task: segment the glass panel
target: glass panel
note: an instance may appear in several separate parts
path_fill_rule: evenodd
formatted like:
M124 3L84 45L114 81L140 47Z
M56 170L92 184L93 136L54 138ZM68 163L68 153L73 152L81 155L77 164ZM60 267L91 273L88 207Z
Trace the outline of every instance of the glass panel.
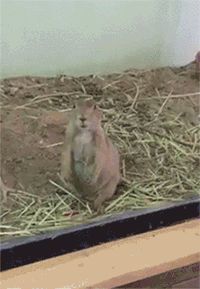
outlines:
M2 0L1 5L1 79L1 184L2 196L1 211L1 235L2 239L30 235L65 227L69 227L121 212L154 206L159 206L164 203L188 198L194 194L199 194L200 182L199 166L200 162L200 95L199 86L200 64L200 54L196 54L199 48L199 34L197 30L199 19L199 0L185 1L139 0L131 1L17 1ZM91 104L79 106L73 109L74 101L78 98L93 98L102 113L102 131L99 126L100 111ZM118 155L113 146L117 148L120 158L120 180L118 172Z

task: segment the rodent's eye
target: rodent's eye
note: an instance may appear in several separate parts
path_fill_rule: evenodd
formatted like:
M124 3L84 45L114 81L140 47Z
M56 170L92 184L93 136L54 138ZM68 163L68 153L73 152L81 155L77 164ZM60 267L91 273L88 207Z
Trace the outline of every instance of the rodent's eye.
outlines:
M73 104L73 109L77 108L76 107L76 104Z
M94 108L95 110L97 107L95 103Z

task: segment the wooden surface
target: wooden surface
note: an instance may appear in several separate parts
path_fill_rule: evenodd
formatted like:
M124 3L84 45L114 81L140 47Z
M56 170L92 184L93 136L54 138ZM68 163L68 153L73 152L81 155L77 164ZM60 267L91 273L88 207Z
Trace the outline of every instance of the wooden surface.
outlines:
M77 252L68 254L29 265L0 273L1 289L16 288L26 289L33 288L46 288L50 289L61 288L92 288L96 287L111 288L136 281L180 267L195 263L200 261L199 247L200 241L200 225L199 220L193 220L185 223L159 230L154 231L112 242Z
M141 289L139 288L146 289L156 289L154 288L165 289L181 288L188 289L199 289L200 287L198 283L198 279L200 275L200 263L197 263L179 268L165 272L161 274L157 275L141 280L135 282L130 284L123 285L119 287L115 287L115 289ZM192 284L194 286L189 286L188 284Z

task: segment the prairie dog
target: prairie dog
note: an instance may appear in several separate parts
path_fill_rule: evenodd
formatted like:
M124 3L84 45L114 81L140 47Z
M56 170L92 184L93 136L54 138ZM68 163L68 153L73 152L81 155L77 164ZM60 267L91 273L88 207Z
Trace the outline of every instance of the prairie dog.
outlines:
M97 106L93 100L78 100L76 103L71 113L67 127L65 137L62 155L61 166L61 177L72 184L77 191L82 197L92 201L94 201L94 208L98 211L104 201L112 197L120 180L120 162L118 150L113 145L110 139L106 136L102 127L101 128L102 111Z

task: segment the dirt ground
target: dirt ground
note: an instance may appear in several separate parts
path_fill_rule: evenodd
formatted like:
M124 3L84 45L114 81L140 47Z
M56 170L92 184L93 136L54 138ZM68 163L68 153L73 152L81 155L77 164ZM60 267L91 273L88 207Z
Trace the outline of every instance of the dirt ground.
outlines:
M181 68L162 68L154 70L129 70L121 74L117 73L105 76L99 76L91 75L87 77L68 77L64 75L52 78L34 77L25 77L5 79L0 81L1 105L1 173L4 183L11 188L21 190L44 197L47 197L57 191L57 188L50 183L50 179L56 182L60 168L60 158L65 128L67 123L66 118L67 112L72 106L73 100L78 97L92 96L104 110L105 114L104 124L109 118L109 110L115 110L115 105L130 106L129 98L134 97L134 110L137 114L141 127L146 119L151 120L152 115L156 113L161 114L163 110L173 110L176 114L181 116L188 125L195 126L199 124L200 105L199 82L194 76L194 66L191 64ZM136 171L142 172L143 168L141 162L139 167L135 160ZM17 205L12 203L12 198L8 198L7 208ZM170 98L164 104L165 98L171 94L178 97Z

